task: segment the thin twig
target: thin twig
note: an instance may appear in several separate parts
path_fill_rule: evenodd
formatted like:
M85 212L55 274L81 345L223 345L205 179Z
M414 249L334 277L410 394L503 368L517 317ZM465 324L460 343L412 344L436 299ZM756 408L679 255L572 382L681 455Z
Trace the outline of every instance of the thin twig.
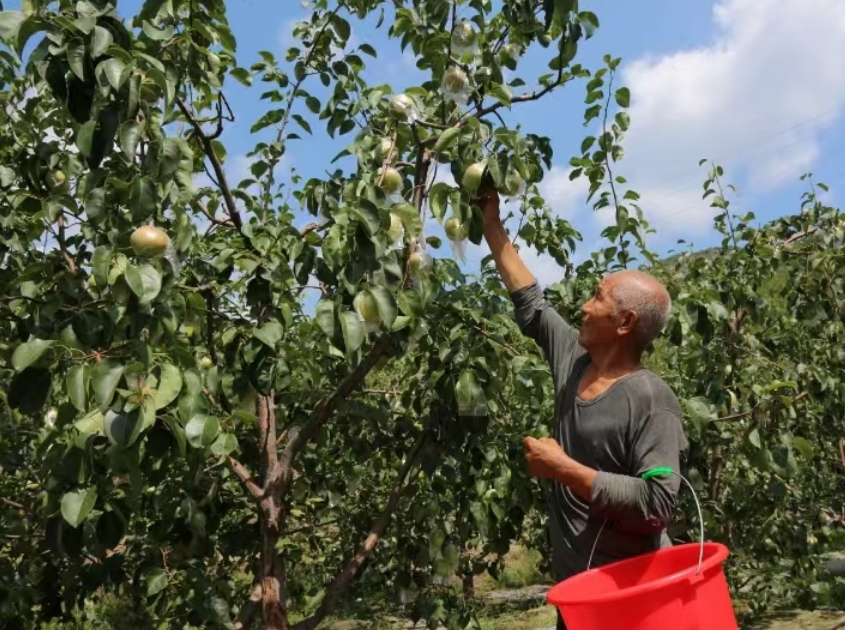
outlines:
M285 105L283 118L280 122L276 138L276 145L281 147L284 133L289 122L294 102L299 95L299 91L303 83L308 77L314 75L307 72L308 66L315 52L322 37L333 18L344 6L344 2L340 1L334 10L327 14L324 23L314 38L313 42L303 60L303 67L306 71L293 85ZM270 190L275 179L274 171L281 157L272 157L263 194L265 199L264 214L268 213L270 200Z
M610 164L610 152L609 147L604 150L605 164L608 174L608 179L614 201L614 205L616 209L616 219L618 225L619 219L620 207L612 170ZM607 129L607 121L609 112L614 74L611 70L608 81L607 94L603 119L603 138L607 138L608 134ZM626 267L628 260L627 249L624 244L625 232L620 232L619 237L619 241L621 252L625 256L624 261Z
M73 275L76 275L77 271L77 267L75 262L72 257L68 253L65 240L65 225L64 212L60 210L58 218L58 240L61 253L68 267L69 272Z
M14 501L8 499L4 497L0 497L0 502L1 502L12 507L19 509L25 509L27 508L23 505Z
M483 336L498 344L510 352L515 355L519 355L518 351L510 345L505 342L500 341L479 327L475 327L473 328Z

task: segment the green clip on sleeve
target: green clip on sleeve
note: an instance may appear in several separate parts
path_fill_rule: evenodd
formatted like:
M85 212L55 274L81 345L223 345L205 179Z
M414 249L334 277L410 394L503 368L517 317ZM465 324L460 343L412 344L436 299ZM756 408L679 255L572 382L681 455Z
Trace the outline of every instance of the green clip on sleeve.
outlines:
M642 474L642 477L645 481L654 477L670 476L675 473L672 468L668 467L657 467L649 470Z

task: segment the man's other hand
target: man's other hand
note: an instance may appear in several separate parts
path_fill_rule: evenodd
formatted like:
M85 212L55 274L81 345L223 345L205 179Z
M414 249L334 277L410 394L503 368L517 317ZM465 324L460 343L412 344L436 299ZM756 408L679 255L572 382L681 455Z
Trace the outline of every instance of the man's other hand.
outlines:
M533 476L546 479L559 479L566 469L569 457L559 443L551 438L539 438L525 437L523 444L529 472Z

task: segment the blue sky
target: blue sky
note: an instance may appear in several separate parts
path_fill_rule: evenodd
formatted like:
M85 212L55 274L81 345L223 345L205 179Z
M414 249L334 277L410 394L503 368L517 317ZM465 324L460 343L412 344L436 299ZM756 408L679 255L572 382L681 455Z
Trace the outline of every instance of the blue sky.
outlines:
M706 173L697 160L712 157L728 169L728 181L740 187L736 210L753 210L761 221L795 210L804 187L797 177L808 170L832 186L831 201L838 201L837 189L845 185L845 126L841 117L845 106L845 76L840 63L845 57L845 4L839 0L803 0L794 3L769 0L641 0L632 3L615 0L581 1L581 8L594 11L602 23L595 36L580 48L578 61L589 68L599 68L604 54L622 57L620 82L632 91L631 129L625 142L626 158L614 169L642 194L641 204L658 232L650 244L661 253L677 247L679 237L702 247L713 244L717 238L710 225L712 214L701 200L701 184ZM541 101L515 106L508 120L521 122L523 129L551 137L556 163L540 186L547 202L556 213L569 219L585 236L577 256L587 256L608 217L596 215L585 202L584 186L568 181L568 159L577 152L582 138L593 130L582 127L584 84L576 84ZM238 64L249 68L263 48L274 52L280 60L293 41L290 33L294 23L310 14L300 3L289 0L241 0L229 3L230 22L238 40ZM391 84L397 91L421 81L410 54L400 54L398 42L386 40L386 29L353 22L352 47L367 42L378 50L378 60L367 59L369 80ZM247 129L265 110L258 97L265 87L260 82L248 89L229 79L225 88L238 121L222 137L228 148L230 180L245 176L249 164L245 156L256 142ZM350 136L332 142L317 124L314 136L288 146L288 160L303 176L320 175ZM528 251L524 255L543 284L555 281L560 272L551 260ZM544 55L528 55L518 73L529 83L546 70ZM467 271L476 270L485 248L468 246ZM133 15L140 3L136 0L120 0L117 7L123 17Z
M762 221L796 209L803 186L797 178L808 169L833 186L844 184L842 150L845 129L840 115L845 107L845 82L835 60L845 58L845 13L839 0L804 0L800 3L776 3L769 0L648 0L626 3L610 0L580 3L597 14L602 24L595 36L579 49L579 62L597 69L605 53L623 58L621 81L632 89L631 129L626 142L627 156L617 168L643 196L641 204L659 232L651 244L662 253L676 247L679 237L700 246L712 245L719 238L710 227L711 212L700 198L705 171L697 165L700 158L712 158L728 167L730 181L740 188L737 210L753 210ZM517 105L508 118L528 130L551 137L556 163L540 188L553 211L571 220L584 236L579 258L599 244L596 240L606 218L595 215L585 201L584 188L568 181L568 162L589 130L582 127L584 86L576 84L539 102ZM239 63L249 66L261 48L281 52L293 42L290 32L294 23L309 14L299 3L250 0L230 7L230 21L239 41ZM368 42L379 52L378 60L368 60L370 81L388 83L397 91L422 80L412 57L370 24L353 24L352 46ZM315 127L315 137L289 147L289 159L303 175L320 175L346 139L333 143ZM254 91L234 87L233 101L240 123L225 136L234 164L253 145L244 128L261 114ZM545 284L556 280L560 272L550 259L525 251L534 272ZM543 51L528 55L519 68L527 83L547 71ZM469 245L467 267L472 272L487 250Z

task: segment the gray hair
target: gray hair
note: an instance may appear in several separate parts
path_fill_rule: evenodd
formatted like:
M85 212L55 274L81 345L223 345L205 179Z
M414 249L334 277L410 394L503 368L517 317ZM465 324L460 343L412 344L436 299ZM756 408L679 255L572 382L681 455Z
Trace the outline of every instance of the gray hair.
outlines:
M617 313L629 311L637 312L637 322L633 331L638 347L646 348L659 336L665 327L671 314L672 306L671 298L661 283L649 274L632 270L617 272L625 275L625 280L615 283L612 289L611 294L615 304Z

